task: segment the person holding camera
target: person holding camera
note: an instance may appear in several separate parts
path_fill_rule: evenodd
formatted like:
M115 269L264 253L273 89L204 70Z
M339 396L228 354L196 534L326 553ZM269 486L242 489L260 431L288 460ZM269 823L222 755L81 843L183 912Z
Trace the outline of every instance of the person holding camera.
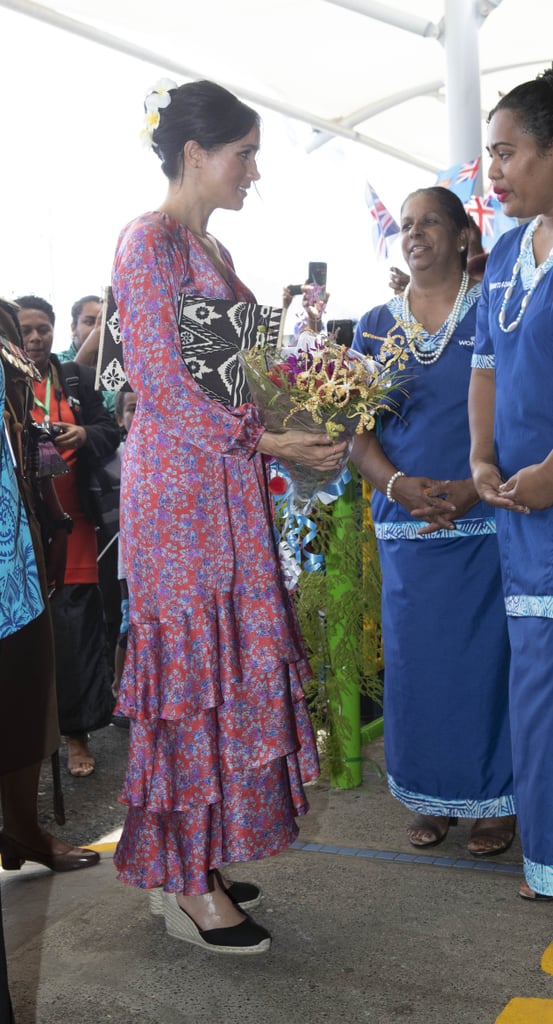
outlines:
M68 770L74 777L86 777L94 771L95 761L88 747L88 732L110 724L113 704L110 669L102 601L98 585L97 546L93 511L88 494L90 473L93 466L114 453L119 443L119 429L94 388L94 370L71 362L61 363L51 351L54 334L55 315L51 304L34 294L17 298L19 324L25 351L36 367L42 379L34 384L35 402L33 418L47 429L69 472L56 478L55 486L62 505L68 515L66 522L69 532L65 587L52 604L56 654L56 670L60 731L67 737Z
M298 318L288 344L284 347L287 351L306 350L312 347L316 340L320 338L325 329L323 321L323 317L330 294L326 290L326 264L321 264L317 266L324 267L324 284L320 284L308 278L304 285L288 285L283 288L282 304L285 316L295 296L301 295L303 312Z

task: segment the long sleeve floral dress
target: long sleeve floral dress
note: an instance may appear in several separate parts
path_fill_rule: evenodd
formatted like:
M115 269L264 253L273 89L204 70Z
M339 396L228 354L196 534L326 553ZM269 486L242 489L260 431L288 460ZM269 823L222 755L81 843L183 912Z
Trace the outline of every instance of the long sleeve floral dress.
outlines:
M134 886L196 893L207 892L207 870L225 863L252 860L284 850L297 836L295 817L308 810L302 783L318 776L317 754L302 687L309 671L291 604L282 583L271 522L263 460L255 450L263 428L254 405L228 407L208 397L191 376L181 356L177 311L179 293L254 302L253 296L236 277L229 254L220 246L229 274L223 279L189 230L168 215L156 212L137 218L120 235L114 266L113 287L119 311L126 372L139 401L124 453L121 505L122 544L130 595L129 640L118 710L131 719L129 763L122 799L130 807L115 859L120 879Z

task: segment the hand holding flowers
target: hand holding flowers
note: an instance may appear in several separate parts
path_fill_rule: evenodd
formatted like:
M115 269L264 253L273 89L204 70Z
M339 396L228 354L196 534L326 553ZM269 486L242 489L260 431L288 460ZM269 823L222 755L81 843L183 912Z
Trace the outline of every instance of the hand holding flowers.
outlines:
M325 432L317 433L308 433L306 429L291 429L281 433L267 433L261 438L258 450L275 458L280 462L286 462L290 461L310 467L323 473L334 472L342 465L344 455L349 454L349 444L347 439L333 443Z
M346 465L354 434L375 427L375 413L386 404L385 399L396 383L388 361L385 372L375 363L340 345L331 336L315 341L311 349L290 354L285 359L278 349L258 348L242 352L241 356L253 400L259 409L263 423L271 435L282 435L282 442L272 437L261 444L259 449L269 452L282 461L292 480L292 508L305 514L309 511L317 492L334 483L341 475ZM301 430L300 437L290 436Z

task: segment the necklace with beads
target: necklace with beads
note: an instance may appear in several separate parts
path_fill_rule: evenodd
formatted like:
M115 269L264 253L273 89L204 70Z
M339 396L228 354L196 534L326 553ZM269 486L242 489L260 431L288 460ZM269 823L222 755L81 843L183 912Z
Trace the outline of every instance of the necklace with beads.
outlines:
M443 336L437 347L431 351L426 352L417 347L417 337L420 337L421 328L410 310L409 300L410 282L405 289L403 298L402 315L402 326L405 332L407 343L416 361L423 365L429 365L434 363L439 359L450 340L458 324L469 281L469 274L464 270L462 277L461 284L451 312L438 332L430 337L436 338L444 330ZM413 329L416 325L419 329Z
M553 265L553 247L550 251L545 261L535 268L531 286L525 293L518 313L515 319L509 324L505 323L507 305L512 295L525 255L530 249L535 231L541 223L541 216L537 218L529 224L522 238L519 254L513 267L511 280L506 290L498 316L499 327L505 333L509 333L515 330L521 321L531 298L538 284Z

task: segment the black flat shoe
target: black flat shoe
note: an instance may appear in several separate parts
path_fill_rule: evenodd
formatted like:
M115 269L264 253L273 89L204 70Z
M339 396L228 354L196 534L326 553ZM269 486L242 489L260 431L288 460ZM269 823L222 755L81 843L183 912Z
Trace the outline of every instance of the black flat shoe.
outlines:
M37 862L55 872L64 872L83 869L97 864L101 856L95 851L74 846L62 854L46 853L34 850L25 846L2 831L0 837L0 857L3 870L19 870L25 861Z
M436 846L444 841L448 833L450 827L457 825L458 821L457 817L443 817L441 821L445 826L443 830L439 826L437 817L433 816L417 815L407 829L407 837L412 846L419 848L427 848ZM428 833L432 837L426 841L417 841L413 838L412 833Z

